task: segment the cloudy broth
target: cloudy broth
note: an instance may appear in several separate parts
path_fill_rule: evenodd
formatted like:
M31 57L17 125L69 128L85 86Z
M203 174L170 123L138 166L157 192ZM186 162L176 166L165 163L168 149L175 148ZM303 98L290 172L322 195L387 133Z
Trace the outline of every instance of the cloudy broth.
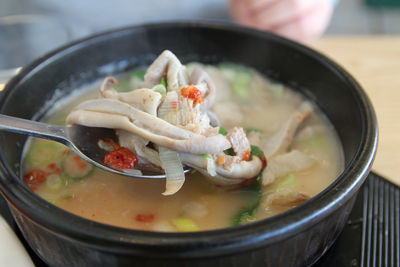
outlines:
M229 227L269 217L298 205L322 191L343 171L344 158L341 145L333 127L322 113L314 106L314 111L299 128L290 146L290 150L297 150L309 156L314 162L312 166L296 171L292 171L276 178L270 185L255 183L248 186L224 187L214 185L197 172L186 174L186 181L181 190L170 196L161 195L165 188L165 180L140 180L112 174L86 165L73 156L67 148L60 144L45 140L31 139L26 148L23 163L24 176L37 170L46 176L41 183L30 184L25 176L25 181L30 188L41 197L62 209L94 221L121 227L153 231L195 231ZM259 135L267 139L273 136L299 107L305 98L280 84L272 82L255 71L241 66L226 64L217 66L202 66L214 81L217 89L217 99L212 109L226 130L239 125L246 129L249 135ZM99 84L96 83L64 99L49 113L44 121L55 124L63 124L67 115L76 104L84 100L96 97ZM137 78L128 73L117 78L121 81L121 90L137 85ZM85 175L78 177L65 173L69 166L68 159L84 169ZM248 82L248 89L244 91L235 87L235 82ZM194 63L187 66L189 69L200 64Z

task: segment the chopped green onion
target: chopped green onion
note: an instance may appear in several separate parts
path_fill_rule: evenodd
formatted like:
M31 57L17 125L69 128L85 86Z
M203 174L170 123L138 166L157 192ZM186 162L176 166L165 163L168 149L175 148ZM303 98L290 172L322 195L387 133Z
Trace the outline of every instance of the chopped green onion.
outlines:
M62 177L58 174L51 174L47 176L46 180L46 184L48 188L55 190L60 189L63 185L63 181Z
M250 88L253 77L253 74L252 74L240 72L236 74L234 78L231 82L231 87L233 92L239 97L243 99L248 99L250 96Z
M138 78L142 81L144 81L144 76L146 72L146 69L145 68L141 68L136 70L135 69L132 73L132 76Z
M219 67L221 72L224 76L229 82L232 90L235 95L242 99L248 99L250 96L250 91L249 91L254 76L254 72L252 69L239 65L231 63L223 63L219 65Z
M205 158L212 159L212 156L209 154L202 154L202 157Z
M166 89L167 87L167 80L163 77L161 80L160 84L164 86Z
M261 160L264 156L264 153L262 149L261 150L258 146L252 145L251 146L251 151L250 153L253 157L253 155L259 157Z
M306 144L310 146L315 148L322 147L325 145L325 141L324 141L323 137L322 137L318 135L319 136L314 136L310 137L305 140Z
M281 177L271 185L273 189L285 188L290 189L294 188L294 187L296 184L296 178L294 174L288 174L282 177Z
M221 71L222 70L232 70L237 72L252 73L254 72L253 69L250 68L245 66L233 63L222 63L218 65Z
M253 199L250 204L249 204L236 213L233 217L232 224L234 226L238 226L243 224L250 219L253 218L261 202L263 192L262 191L261 185L262 175L260 174L259 178L255 181L246 187L241 190L245 191L250 192L254 195Z
M176 229L180 231L185 232L199 231L200 229L199 227L192 219L188 218L179 217L171 220L171 222Z
M162 84L159 84L155 86L151 89L154 91L159 93L163 96L165 96L167 91L166 87Z
M228 132L222 127L220 125L219 130L219 134L221 134L225 136L226 136Z

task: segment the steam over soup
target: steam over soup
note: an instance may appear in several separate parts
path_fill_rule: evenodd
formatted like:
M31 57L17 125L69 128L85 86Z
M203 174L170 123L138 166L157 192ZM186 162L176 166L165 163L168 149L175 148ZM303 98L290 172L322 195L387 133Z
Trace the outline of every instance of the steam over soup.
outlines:
M89 219L121 227L154 231L197 231L234 226L269 217L299 205L326 188L342 171L344 163L341 145L332 126L326 118L311 102L282 85L269 80L250 68L232 64L213 66L191 63L184 67L170 51L164 51L147 70L141 69L122 75L116 79L112 77L76 92L62 101L48 114L46 121L55 124L76 123L92 127L96 126L116 129L118 140L99 140L99 146L105 150L105 162L112 167L127 171L139 171L143 166L166 170L167 180L139 180L116 175L98 169L87 163L60 144L45 140L30 139L27 145L23 162L23 178L28 187L49 202L70 212ZM182 169L186 164L195 170L184 175Z

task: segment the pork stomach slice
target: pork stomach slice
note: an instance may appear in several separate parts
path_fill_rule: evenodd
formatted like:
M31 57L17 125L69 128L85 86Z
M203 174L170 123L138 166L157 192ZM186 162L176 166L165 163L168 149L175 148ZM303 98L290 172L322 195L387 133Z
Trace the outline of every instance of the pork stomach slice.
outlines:
M75 110L70 113L67 118L67 123L70 124L75 124L74 123L90 127L100 127L125 130L140 136L156 144L176 151L197 154L209 154L218 153L230 147L231 146L229 142L224 136L220 134L208 137L201 136L188 139L182 139L178 140L173 138L157 134L137 126L126 116L118 114L106 113L96 111L84 110Z

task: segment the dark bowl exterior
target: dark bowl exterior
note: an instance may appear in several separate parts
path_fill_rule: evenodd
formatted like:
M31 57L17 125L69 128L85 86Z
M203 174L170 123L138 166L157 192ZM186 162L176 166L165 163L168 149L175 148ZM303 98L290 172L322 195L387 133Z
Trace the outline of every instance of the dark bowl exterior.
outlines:
M335 127L344 147L345 161L345 171L325 190L304 204L278 216L239 227L192 233L160 233L129 230L96 223L68 213L46 202L28 190L19 178L19 162L26 137L7 133L0 133L1 180L0 187L25 238L39 256L48 264L54 266L91 266L95 265L114 266L262 266L302 266L312 264L329 248L343 228L353 205L357 191L368 174L376 150L377 140L377 127L374 111L366 95L355 81L340 67L322 55L299 44L271 34L230 25L179 22L130 27L94 36L67 46L39 59L26 68L7 85L1 96L0 113L31 119L33 114L41 114L51 106L54 101L76 88L108 75L118 73L147 64L165 49L171 49L183 62L196 61L206 63L231 62L243 64L254 68L268 76L290 86L311 98L325 113Z

